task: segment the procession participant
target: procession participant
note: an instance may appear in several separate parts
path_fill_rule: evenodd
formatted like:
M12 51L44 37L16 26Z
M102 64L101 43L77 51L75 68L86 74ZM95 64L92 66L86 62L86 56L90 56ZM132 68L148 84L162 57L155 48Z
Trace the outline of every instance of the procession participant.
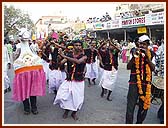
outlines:
M24 114L30 114L30 110L33 114L38 114L37 105L37 96L44 96L45 94L45 74L42 66L41 59L40 57L32 53L29 46L28 41L30 37L30 33L24 28L22 28L20 33L19 34L20 38L21 36L21 45L19 57L15 60L13 65L14 67L15 75L13 83L13 90L12 99L16 101L22 101L24 106ZM31 103L31 107L30 109L30 105ZM29 101L30 98L30 103Z
M127 44L125 42L122 46L122 52L121 53L122 57L122 61L123 63L127 63L127 59L128 59L126 55L127 51Z
M63 36L63 40L65 43L66 46L68 43L68 36L66 35Z
M51 52L51 60L49 66L50 70L49 75L49 93L55 92L53 93L55 94L54 98L55 100L56 95L60 85L61 85L62 81L62 76L60 68L61 64L60 61L61 63L61 56L58 54L58 50L60 45L56 42L51 41L51 46L50 44Z
M30 48L34 54L38 54L39 48L39 47L35 39L33 40L32 41L32 42L30 46Z
M61 61L60 65L60 69L62 76L62 83L66 78L65 65L66 64L62 62L64 58L60 56L60 61ZM66 42L62 41L61 43L60 41L60 45L64 48L63 52L64 51L66 46Z
M94 85L96 84L95 80L96 80L97 77L98 79L98 67L96 62L96 58L98 54L98 51L96 49L96 43L93 39L93 41L91 41L90 48L84 49L85 54L87 57L86 63L86 67L87 71L86 70L85 78L87 78L89 83L89 87L91 86L91 82L90 80L92 80L92 81L94 84Z
M54 41L58 41L59 37L58 33L53 29L51 35L51 36Z
M66 55L63 54L61 49L59 50L59 54L64 58L67 60L67 76L66 80L62 83L57 93L57 96L54 102L54 104L59 104L61 108L63 108L65 111L63 115L63 117L64 119L68 117L68 114L70 110L73 111L71 115L74 120L78 120L78 118L76 114L78 110L80 110L83 104L84 100L84 76L87 56L85 55L84 54L82 47L82 42L79 40L75 40L73 43L73 52Z
M155 68L157 75L162 76L164 79L164 60L165 62L164 57L164 41L162 41L156 52L155 63L156 63ZM162 88L160 87L162 91L161 90L159 94L161 95L161 104L157 112L157 116L159 119L161 124L164 124L164 87Z
M107 47L107 43L103 40L101 41L100 42L98 49L98 55L99 67L99 71L98 71L100 75L99 77L100 81L104 70L104 68L103 70L104 66L102 61L101 54L100 55L101 51L103 53L106 51Z
M127 69L131 71L129 83L129 88L127 96L127 101L126 120L126 124L133 124L133 119L135 106L137 102L138 99L139 101L139 108L137 116L137 120L136 124L141 124L145 120L147 113L147 111L150 107L151 97L151 76L153 69L154 71L155 66L152 62L151 60L153 57L152 51L149 49L148 48L150 39L149 38L147 35L142 35L144 36L139 37L139 47L133 54L133 56L127 65Z
M10 91L11 91L10 83L11 84L7 71L8 73L8 71L11 67L11 63L9 55L7 48L6 44L7 46L7 41L5 38L4 43L4 57L3 55L4 59L4 94Z
M43 45L39 51L38 50L38 55L41 57L42 61L43 68L46 76L46 81L48 85L49 75L50 70L49 67L50 59L49 58L50 50L46 48L48 47L44 44Z
M103 71L102 77L99 84L100 84L102 88L101 97L103 97L105 92L105 89L109 90L108 91L107 99L108 101L112 101L112 99L110 99L110 96L115 86L115 83L117 78L118 62L118 52L120 51L114 44L113 45L111 41L107 41L109 42L109 48L105 49L105 50L100 52L100 53L104 67L103 66L104 70L104 73Z

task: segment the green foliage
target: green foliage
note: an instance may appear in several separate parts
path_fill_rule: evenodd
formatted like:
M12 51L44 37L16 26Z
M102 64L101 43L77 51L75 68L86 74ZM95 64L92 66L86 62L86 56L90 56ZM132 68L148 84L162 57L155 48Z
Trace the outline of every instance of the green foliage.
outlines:
M5 37L9 35L17 35L19 31L17 30L23 27L27 27L27 29L32 31L33 32L35 31L31 29L35 28L34 27L34 25L28 14L23 13L23 11L19 9L14 8L14 6L9 6L9 7L5 5L4 8L4 35Z

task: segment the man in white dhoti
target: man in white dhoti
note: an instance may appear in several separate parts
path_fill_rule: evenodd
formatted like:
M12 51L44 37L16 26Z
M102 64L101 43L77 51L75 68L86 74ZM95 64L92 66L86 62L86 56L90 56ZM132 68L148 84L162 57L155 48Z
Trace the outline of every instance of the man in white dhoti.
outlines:
M112 99L110 99L111 92L112 92L115 86L116 78L117 80L118 60L118 55L119 49L113 44L109 41L109 48L108 48L104 50L98 50L101 52L99 53L102 59L103 67L104 70L103 73L102 77L100 81L99 86L100 84L102 88L101 97L105 96L104 95L105 91L106 88L109 92L108 93L107 99L108 101L112 101ZM100 46L103 47L103 45ZM106 45L105 43L104 45Z
M85 53L85 54L87 57L86 63L86 67L87 71L86 70L85 78L87 78L89 83L89 87L91 86L91 82L90 80L92 80L92 81L94 84L94 85L96 84L95 80L96 80L97 77L98 79L98 68L96 60L97 54L98 56L98 51L96 49L96 41L92 41L90 44L90 48L84 49Z
M65 111L63 115L63 117L64 119L68 117L68 114L70 110L73 111L71 115L72 116L74 120L78 120L78 118L76 114L77 111L80 110L83 104L84 100L84 75L86 63L87 56L85 55L84 54L82 47L82 42L79 40L75 40L77 41L73 41L74 48L72 53L70 53L66 55L64 55L61 49L59 49L59 53L67 62L67 77L65 81L61 84L57 93L56 100L55 98L54 104L59 104L61 108L63 108Z

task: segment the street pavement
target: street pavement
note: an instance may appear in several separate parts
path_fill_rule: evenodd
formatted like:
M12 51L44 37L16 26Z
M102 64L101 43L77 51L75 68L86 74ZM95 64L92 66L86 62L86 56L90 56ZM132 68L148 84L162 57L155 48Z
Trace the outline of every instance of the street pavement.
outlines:
M101 87L98 85L99 81L99 78L96 82L96 85L92 85L91 87L88 87L88 83L86 79L85 90L85 97L83 106L79 112L77 114L80 120L74 121L70 115L72 113L69 113L69 115L67 119L63 119L62 116L64 112L58 105L53 105L53 102L54 94L49 94L47 88L46 92L46 96L37 98L37 105L39 113L38 115L33 115L32 113L29 115L24 115L23 110L23 104L20 102L15 102L11 100L11 99L12 92L5 93L4 96L2 115L3 119L2 120L4 125L23 125L28 124L32 125L36 124L38 125L42 124L47 125L89 125L125 125L125 117L127 100L128 84L130 70L126 70L126 64L124 63L119 62L119 65L118 76L115 88L111 95L112 101L107 101L106 98L106 94L102 99L100 96L101 91ZM148 111L147 116L143 124L155 125L159 124L159 119L157 119L157 113L159 106L159 104L151 104L151 108ZM14 76L14 74L13 70L10 70L9 73L10 79L12 80ZM136 121L136 117L138 106L136 106L135 111L134 120L134 124ZM159 100L158 101L160 104Z

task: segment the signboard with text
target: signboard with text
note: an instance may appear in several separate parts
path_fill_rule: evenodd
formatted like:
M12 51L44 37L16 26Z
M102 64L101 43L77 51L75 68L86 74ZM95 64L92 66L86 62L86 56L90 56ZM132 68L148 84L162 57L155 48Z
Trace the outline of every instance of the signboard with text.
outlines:
M145 25L153 25L164 24L164 12L159 12L155 13L147 14L145 15L146 21Z
M121 22L121 20L112 20L111 24L112 22L112 29L121 28L122 27Z
M126 19L122 19L122 28L130 27L139 26L144 26L145 24L145 16L140 16L142 17L135 17Z
M137 27L137 32L138 34L147 33L147 28L145 27L139 27L138 29Z
M96 23L93 25L93 29L96 30L102 30L104 28L104 24L102 23Z

